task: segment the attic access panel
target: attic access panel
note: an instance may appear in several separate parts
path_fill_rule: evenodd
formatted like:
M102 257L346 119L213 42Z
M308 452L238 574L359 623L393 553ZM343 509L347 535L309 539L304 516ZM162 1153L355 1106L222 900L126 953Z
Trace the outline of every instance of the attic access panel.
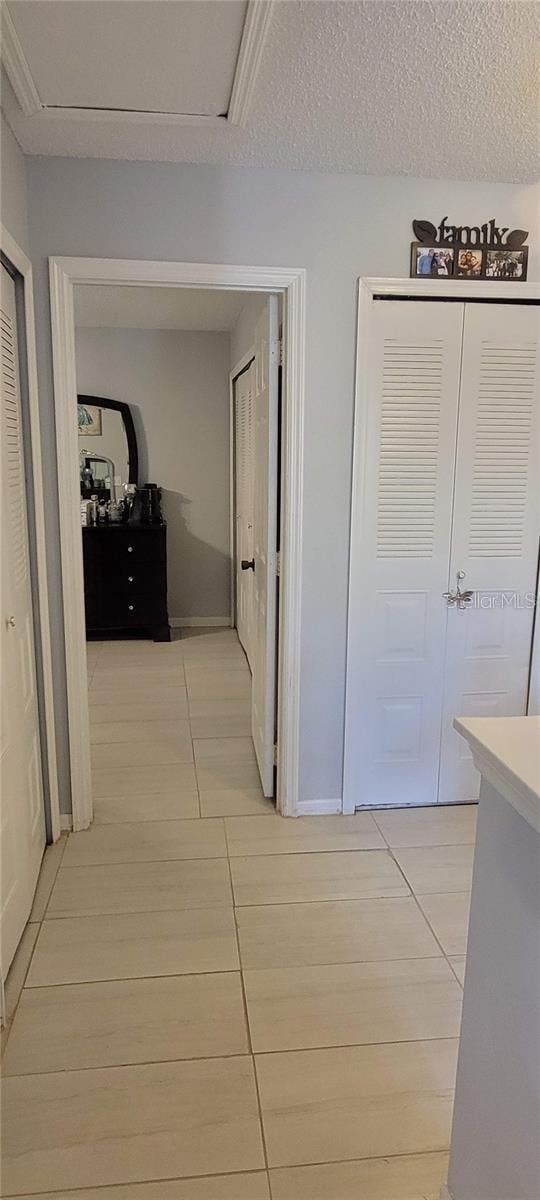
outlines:
M247 8L245 0L147 0L11 0L7 6L42 104L45 108L181 114L188 116L220 117L227 114Z

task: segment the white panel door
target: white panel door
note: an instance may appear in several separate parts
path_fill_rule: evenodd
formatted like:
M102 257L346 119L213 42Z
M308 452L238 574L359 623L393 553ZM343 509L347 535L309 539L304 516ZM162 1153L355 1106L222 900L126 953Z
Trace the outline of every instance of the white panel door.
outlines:
M2 702L0 745L1 763L1 807L0 828L2 847L2 863L0 893L1 972L4 980L29 915L45 842L45 836L38 713L37 705L25 487L19 375L17 353L15 291L13 280L2 265L1 272L1 486L2 536L1 561L1 656Z
M253 558L253 506L254 502L253 487L253 466L254 444L253 430L255 367L253 362L235 381L234 397L235 401L235 568L236 592L236 626L239 638L252 669L254 633L254 575L252 570L242 568L242 562L250 562Z
M363 367L358 428L364 428L362 447L357 436L355 472L356 488L352 533L343 809L348 813L361 806L433 804L437 796L447 611L441 596L447 586L464 305L424 301L374 302Z
M254 564L254 637L252 667L252 734L264 794L272 797L274 788L274 767L277 594L276 558L277 546L277 495L279 400L279 342L277 297L269 295L265 310L256 327L255 350L254 453L254 528L253 532Z
M467 304L465 316L453 531L448 590L455 591L457 571L466 572L460 588L473 590L471 603L462 608L451 606L448 611L447 653L439 799L443 803L477 799L479 778L466 743L452 728L454 716L518 716L526 713L538 556L539 516L540 313L537 306Z

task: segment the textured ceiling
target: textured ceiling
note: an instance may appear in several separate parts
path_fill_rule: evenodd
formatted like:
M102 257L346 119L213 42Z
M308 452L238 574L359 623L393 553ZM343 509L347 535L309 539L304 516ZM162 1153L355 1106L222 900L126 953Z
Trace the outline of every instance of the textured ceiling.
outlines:
M255 99L247 128L181 128L172 125L65 121L45 116L24 118L11 97L6 98L10 121L26 152L33 153L180 161L280 168L518 182L532 182L538 175L539 135L538 47L540 30L540 4L526 0L504 3L494 0L420 0L348 0L279 0L275 3L256 88Z
M77 285L74 290L75 323L79 327L94 327L197 331L232 331L242 309L249 300L250 293L217 290L104 285Z

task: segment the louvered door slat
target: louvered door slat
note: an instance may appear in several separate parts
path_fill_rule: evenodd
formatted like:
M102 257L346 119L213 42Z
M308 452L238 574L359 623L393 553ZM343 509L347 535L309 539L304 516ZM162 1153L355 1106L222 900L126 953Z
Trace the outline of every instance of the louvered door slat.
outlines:
M427 344L385 337L382 348L382 381L380 419L377 527L377 557L382 558L429 558L433 553L433 541L435 534L435 503L440 445L440 411L444 365L444 343L442 338L435 338Z
M14 573L16 586L24 585L28 571L26 532L25 494L24 485L22 434L20 424L20 411L15 390L14 324L9 314L1 309L1 358L3 417L5 448L6 494L9 521L9 536L12 548L11 566Z

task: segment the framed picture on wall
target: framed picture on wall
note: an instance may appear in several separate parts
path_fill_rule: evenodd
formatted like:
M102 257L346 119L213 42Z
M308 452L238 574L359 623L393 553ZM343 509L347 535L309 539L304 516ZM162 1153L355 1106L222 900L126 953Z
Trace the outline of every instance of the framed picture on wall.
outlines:
M413 242L411 252L411 277L447 278L453 275L455 251L453 247L430 246Z
M78 422L79 436L102 436L102 408L92 405L87 405L79 403L77 407L78 411Z
M518 282L527 280L528 248L525 244L529 231L498 226L493 218L479 225L459 226L449 223L445 216L438 226L427 220L413 220L412 225L417 240L411 243L410 274L412 278L439 278L480 279Z

